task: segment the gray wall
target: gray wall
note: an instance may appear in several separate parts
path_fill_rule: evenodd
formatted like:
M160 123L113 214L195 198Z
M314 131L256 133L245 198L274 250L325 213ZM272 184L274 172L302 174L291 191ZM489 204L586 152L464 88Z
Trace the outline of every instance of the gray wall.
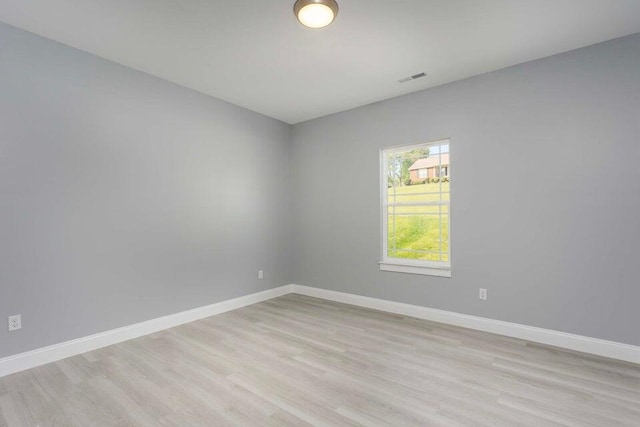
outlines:
M640 345L640 281L638 270L640 251L640 34L628 37L299 124L292 128L292 167L295 239L293 249L292 279L294 283L370 296ZM379 151L381 147L452 138L452 279L378 271L380 256ZM481 303L477 296L479 287L489 288L489 300Z
M289 192L288 186L289 126L285 124L0 23L0 326L0 357L289 283ZM13 333L6 332L6 316L19 313L23 316L23 330ZM265 280L257 280L257 269L265 269Z

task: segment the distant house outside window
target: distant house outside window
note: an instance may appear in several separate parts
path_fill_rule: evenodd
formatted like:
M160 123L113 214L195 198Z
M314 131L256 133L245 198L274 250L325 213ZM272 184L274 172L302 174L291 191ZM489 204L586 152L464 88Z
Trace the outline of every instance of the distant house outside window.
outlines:
M450 139L429 143L392 147L381 150L381 201L382 231L381 248L382 252L380 270L451 277L450 217Z

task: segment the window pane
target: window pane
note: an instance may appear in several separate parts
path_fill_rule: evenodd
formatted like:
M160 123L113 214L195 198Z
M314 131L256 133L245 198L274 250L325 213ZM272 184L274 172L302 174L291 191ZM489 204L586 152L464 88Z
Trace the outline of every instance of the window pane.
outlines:
M424 202L448 201L450 199L449 192L450 185L449 181L444 183L433 183L412 185L408 186L398 187L388 192L388 203Z
M447 213L437 214L406 214L395 212L393 208L389 208L389 212L387 216L388 238L388 257L393 258L414 259L447 262L449 247L449 217Z
M392 215L401 216L412 216L421 214L424 215L432 215L449 214L449 207L446 203L442 205L416 206L392 206L394 205L388 207L388 213Z
M383 192L385 196L383 211L385 216L387 235L383 237L387 245L385 259L391 258L413 260L421 260L449 264L449 238L450 164L449 146L448 142L410 146L405 149L392 148L383 152L384 171Z
M448 144L444 144L400 152L386 153L385 158L387 188L388 196L400 195L418 192L448 192L450 179L449 151Z

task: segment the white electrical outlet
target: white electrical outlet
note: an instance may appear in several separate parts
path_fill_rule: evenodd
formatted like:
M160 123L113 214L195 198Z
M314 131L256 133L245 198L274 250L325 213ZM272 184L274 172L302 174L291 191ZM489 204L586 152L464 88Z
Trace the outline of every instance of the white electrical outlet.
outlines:
M17 315L13 315L8 317L8 330L10 331L14 331L20 329L21 329L21 315L19 314Z
M488 296L488 294L487 289L481 288L479 290L479 299L482 300L487 300Z
M258 277L259 279L263 279L264 276L263 271L264 270L259 270L258 273Z

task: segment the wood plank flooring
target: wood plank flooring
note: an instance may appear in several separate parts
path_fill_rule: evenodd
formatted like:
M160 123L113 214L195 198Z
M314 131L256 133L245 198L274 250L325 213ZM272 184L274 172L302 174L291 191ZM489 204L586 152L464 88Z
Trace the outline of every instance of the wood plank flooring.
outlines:
M292 294L85 354L0 379L0 426L307 426L521 426L640 426L640 366L556 349L513 339Z

